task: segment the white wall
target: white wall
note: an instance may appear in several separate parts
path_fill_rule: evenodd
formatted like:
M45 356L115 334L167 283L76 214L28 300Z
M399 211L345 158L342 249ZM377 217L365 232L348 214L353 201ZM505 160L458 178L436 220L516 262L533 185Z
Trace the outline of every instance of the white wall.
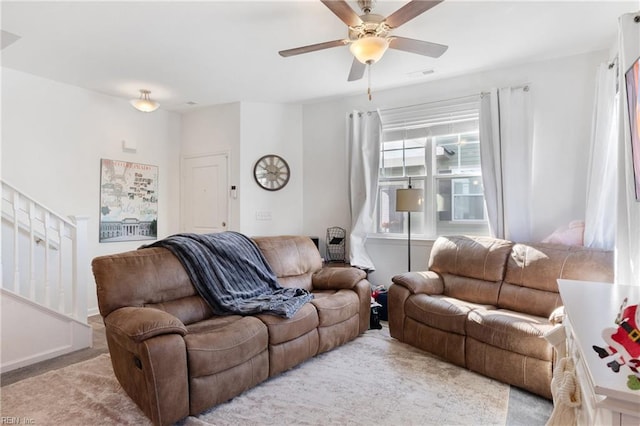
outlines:
M41 306L13 294L0 289L0 311L2 311L0 353L2 354L0 369L2 373L41 361L89 347L92 345L92 330L90 325L83 324L62 315L52 315L49 311L43 310Z
M607 52L603 51L472 74L395 89L374 91L372 102L367 101L364 86L361 95L307 105L303 109L304 160L305 168L304 191L304 231L324 236L327 226L337 225L350 229L346 153L346 116L352 109L371 110L416 104L458 97L486 91L493 87L528 84L531 88L534 123L534 176L535 186L533 190L533 239L539 240L572 220L584 218L588 153L596 67L601 62L607 60ZM406 246L393 242L370 239L367 244L374 262L379 267L369 277L373 284L389 285L391 276L406 270ZM430 244L416 243L412 256L413 269L425 268Z
M239 190L243 208L241 210L241 231L249 236L294 235L303 233L303 168L302 153L303 149L302 136L302 108L298 105L287 105L263 103L251 103L243 102L241 106L240 186ZM290 169L290 180L285 187L277 191L268 191L259 187L253 178L253 169L257 160L265 154L276 154L285 159ZM266 212L272 220L258 220L256 215L257 211Z
M266 103L243 102L203 108L183 114L182 129L182 156L222 152L230 152L230 185L236 185L238 198L230 200L230 230L235 230L251 236L289 234L299 234L303 232L302 221L302 189L303 175L302 152L302 107L298 105L287 105ZM253 168L257 160L265 154L278 154L286 160L291 170L291 176L287 185L279 191L267 191L258 187L253 177ZM271 220L258 220L256 215L258 211L270 214Z
M225 153L229 156L229 186L234 185L239 186L240 178L240 103L233 103L207 107L182 114L181 139L181 158L200 155ZM229 196L229 207L228 230L240 231L240 215L241 197L234 199ZM238 190L240 196L242 191Z
M100 255L136 249L141 242L98 243L100 176L100 158L106 158L150 164L159 166L158 235L164 236L177 232L179 209L179 155L180 115L161 110L148 114L134 110L127 101L9 69L2 68L2 179L61 215L89 216L88 259ZM97 306L95 284L89 265L87 265L88 306L94 313ZM122 139L137 143L137 153L122 152Z
M353 108L346 99L303 106L303 139L304 185L303 226L306 233L320 237L321 254L326 252L326 231L328 227L338 226L349 230L351 225L348 189L349 185L346 140L347 136L346 123L348 112Z

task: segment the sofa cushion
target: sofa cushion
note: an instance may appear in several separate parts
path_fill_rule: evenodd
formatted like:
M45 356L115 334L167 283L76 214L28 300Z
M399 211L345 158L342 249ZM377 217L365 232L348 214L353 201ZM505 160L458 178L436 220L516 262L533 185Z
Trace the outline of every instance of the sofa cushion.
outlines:
M411 318L406 318L404 323L403 338L403 342L436 355L446 360L462 367L465 367L465 352L467 336L442 330L426 325Z
M609 282L613 282L613 252L582 247L543 243L533 244L515 244L508 260L504 281L498 302L498 307L534 315L548 317L554 309L562 304L558 291L557 282L558 278Z
M173 300L157 303L146 304L145 307L155 308L166 312L176 317L181 320L183 324L188 325L211 317L213 314L212 310L203 298L197 295L193 295Z
M324 267L313 275L312 280L313 288L318 290L327 289L331 290L342 289L353 289L361 281L367 278L366 272L360 269L349 267Z
M465 361L467 368L478 373L527 390L548 399L552 399L550 383L552 378L552 362L521 354L493 346L467 336L465 347L466 357Z
M540 290L504 282L502 286L498 303L499 307L515 311L543 317L548 317L554 309L562 304L560 296L558 292Z
M356 338L359 333L359 319L357 314L344 321L332 325L324 326L320 326L317 330L319 339L318 350L318 354L331 350L348 342Z
M268 352L269 354L269 376L271 377L296 366L317 354L319 349L319 338L318 329L314 329L296 338L277 344L270 344Z
M491 308L491 306L475 304L459 299L442 296L431 296L424 294L418 294L408 298L405 305L405 313L407 317L433 328L462 335L466 334L465 327L466 319L469 312L474 309L481 308Z
M189 333L184 337L187 349L189 372L190 378L205 376L217 373L239 365L254 357L267 349L268 345L268 335L267 328L259 319L249 316L230 315L215 317L187 326Z
M543 334L553 327L546 318L500 309L492 310L478 309L469 312L466 326L467 336L479 341L501 349L547 361L552 361L552 346L543 338ZM468 353L467 357L473 355Z
M318 314L315 307L310 303L305 303L293 317L289 319L273 315L265 314L260 314L256 316L268 327L269 345L275 345L292 340L304 335L318 327L319 322L318 318Z
M453 275L447 273L442 275L442 279L444 284L444 295L474 303L488 305L497 305L501 282L488 281L461 276Z
M141 307L196 295L196 291L180 262L170 251L164 248L149 248L141 250L136 250L117 254L102 256L93 259L92 266L97 288L97 297L100 314L105 317L111 312L122 307Z
M503 279L506 262L512 247L513 243L509 241L488 237L447 236L449 237L440 237L434 242L429 261L429 269L440 274L448 274L493 282L498 282Z
M278 278L281 285L285 287L297 287L312 291L311 275L322 268L322 259L314 243L310 238L302 236L282 236L278 237L254 237L253 239Z
M349 290L342 289L335 291L328 290L316 291L313 292L314 298L311 302L317 309L320 327L325 327L340 323L358 315L359 309L359 299L356 292Z
M312 286L312 279L313 273L309 272L300 275L286 276L277 276L278 283L283 287L292 288L301 288L311 292Z

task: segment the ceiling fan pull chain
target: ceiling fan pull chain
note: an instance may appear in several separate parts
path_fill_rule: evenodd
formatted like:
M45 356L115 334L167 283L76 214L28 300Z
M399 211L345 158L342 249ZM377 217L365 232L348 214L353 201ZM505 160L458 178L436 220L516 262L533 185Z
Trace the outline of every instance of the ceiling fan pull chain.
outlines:
M368 98L370 102L372 100L371 87L371 63L368 63L367 65L368 83L368 89L367 94L368 92Z

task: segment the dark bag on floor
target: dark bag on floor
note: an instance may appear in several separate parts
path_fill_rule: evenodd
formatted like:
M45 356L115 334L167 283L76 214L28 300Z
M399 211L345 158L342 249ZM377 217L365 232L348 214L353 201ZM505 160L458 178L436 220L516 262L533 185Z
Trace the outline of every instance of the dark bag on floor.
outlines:
M380 323L379 311L379 307L375 306L371 308L370 323L370 329L381 329L382 327Z

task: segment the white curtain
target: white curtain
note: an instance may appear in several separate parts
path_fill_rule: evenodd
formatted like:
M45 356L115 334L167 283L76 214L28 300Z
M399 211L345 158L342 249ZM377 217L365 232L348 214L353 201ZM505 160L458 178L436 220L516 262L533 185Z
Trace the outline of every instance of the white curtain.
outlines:
M531 219L533 126L529 86L522 87L494 89L482 95L480 110L480 137L481 163L488 219L491 234L495 237L521 242L531 241Z
M360 112L354 111L349 117L348 133L351 228L349 246L351 266L373 271L375 267L366 250L365 244L368 233L374 232L374 216L377 202L380 147L382 132L380 119L378 112Z
M620 284L629 285L640 285L640 202L636 201L632 157L630 126L625 79L626 72L640 55L640 22L636 22L636 18L640 13L622 15L619 19L619 34L618 55L620 71L619 80L618 149L618 203L616 228L615 281Z
M617 173L618 107L616 95L617 76L614 64L604 63L599 66L596 84L596 92L593 116L589 170L587 181L587 193L585 219L584 246L613 250L615 245L615 223L617 199Z
M483 93L481 99L479 119L480 117L479 128L480 136L481 164L485 199L489 228L492 236L504 239L503 199L501 146L499 120L492 117L499 117L498 95L493 91L489 93Z

